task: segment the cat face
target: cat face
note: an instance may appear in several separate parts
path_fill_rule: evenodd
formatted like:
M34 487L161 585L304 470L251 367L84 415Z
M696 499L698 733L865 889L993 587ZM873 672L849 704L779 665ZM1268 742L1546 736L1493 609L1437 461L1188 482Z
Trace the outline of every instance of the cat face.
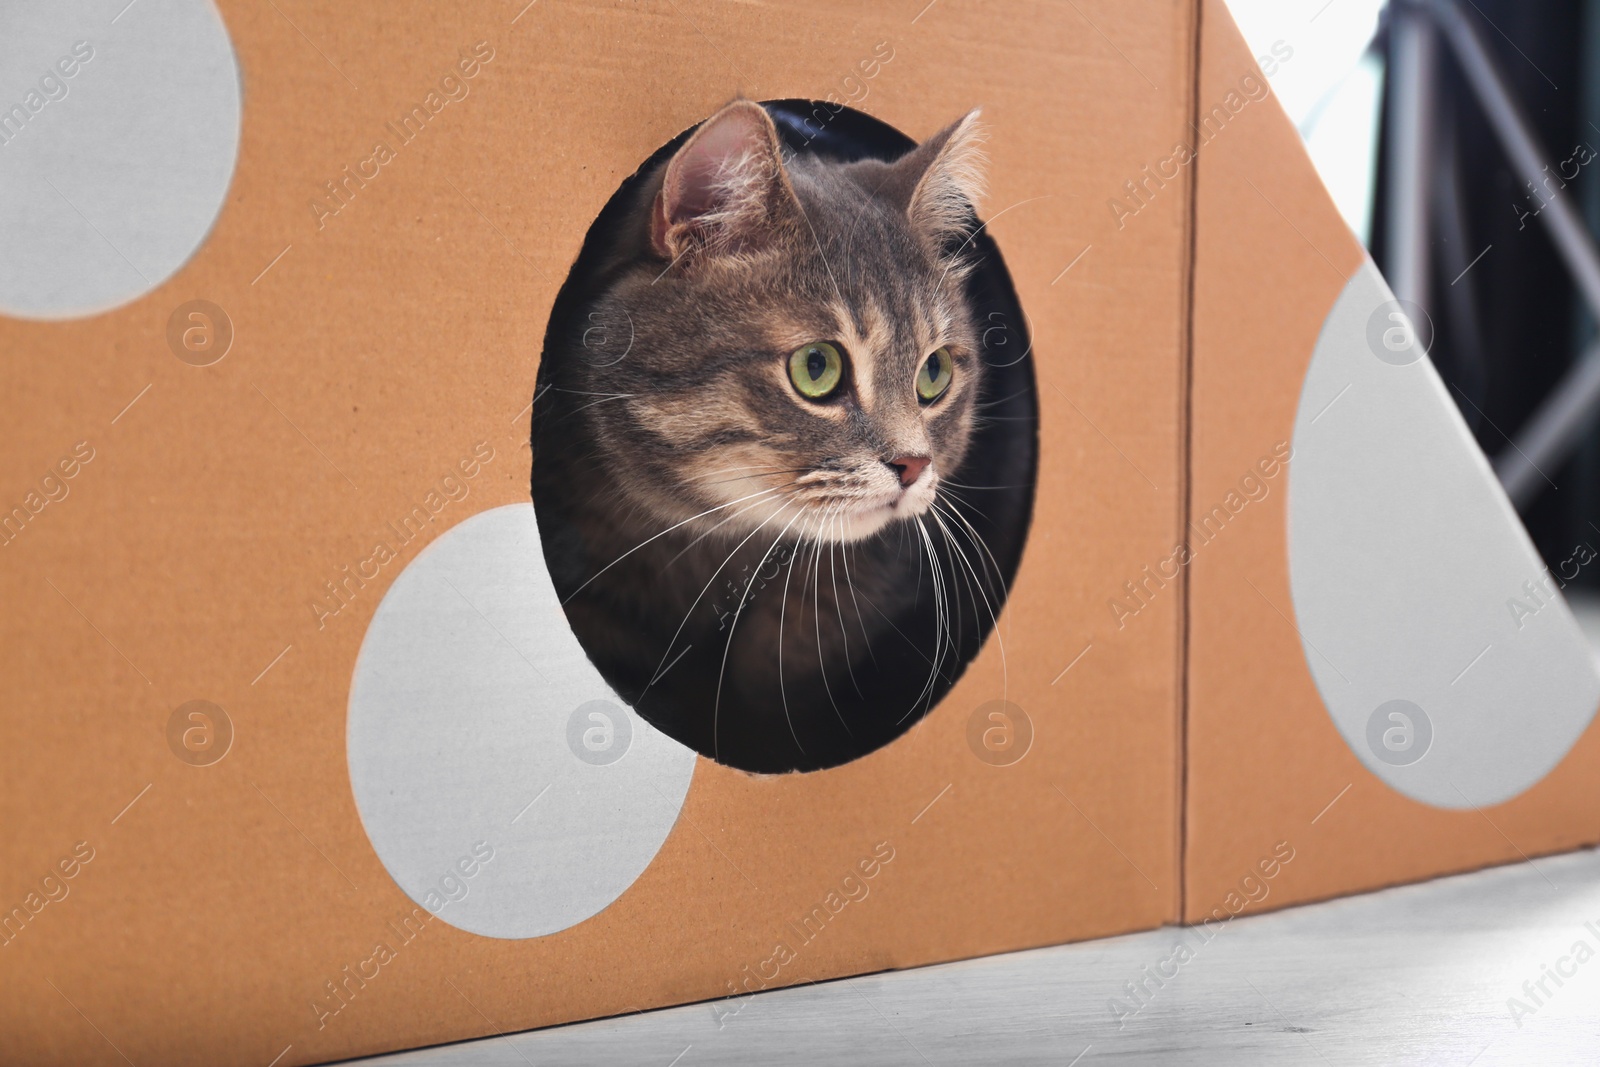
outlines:
M583 403L617 486L661 524L690 523L723 537L855 541L927 513L968 449L981 372L977 333L964 293L965 263L945 250L963 239L978 189L979 152L974 112L891 165L874 160L843 164L807 156L783 162L773 122L758 104L738 100L702 125L666 165L640 219L640 257L593 306L585 338Z

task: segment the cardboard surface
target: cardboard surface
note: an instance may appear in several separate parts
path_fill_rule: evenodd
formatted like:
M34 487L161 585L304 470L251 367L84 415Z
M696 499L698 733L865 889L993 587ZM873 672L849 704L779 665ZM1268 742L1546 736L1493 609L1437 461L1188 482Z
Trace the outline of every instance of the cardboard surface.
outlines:
M79 441L92 451L64 499L48 504L0 553L5 701L0 900L19 907L80 841L93 857L0 948L7 992L0 1029L8 1062L307 1063L726 995L772 959L774 943L864 861L891 849L864 899L841 910L770 986L1147 928L1176 916L1180 595L1172 587L1124 630L1111 625L1106 598L1167 549L1180 525L1188 179L1175 180L1120 229L1105 201L1187 123L1194 30L1188 4L1036 6L1005 11L943 5L746 7L679 2L638 5L401 4L350 10L307 2L220 5L245 82L241 154L222 216L194 259L154 293L99 316L50 324L1 319L4 500L17 503ZM542 939L495 941L433 921L407 940L395 931L414 907L378 862L353 804L343 745L353 660L384 590L427 543L473 514L527 499L526 416L549 305L596 212L641 159L738 92L760 99L837 96L919 138L980 103L992 128L989 221L1033 325L1042 453L1034 526L998 637L944 702L913 734L850 766L803 776L756 778L700 760L674 832L632 889L595 918ZM334 212L327 191L480 41L493 51L469 85ZM1035 730L1031 752L1009 768L980 762L965 740L972 709L1002 695L1027 711ZM330 617L312 607L428 492L444 500L433 521ZM168 720L191 699L220 704L234 727L230 750L210 767L185 764L168 747ZM220 363L190 367L168 348L168 316L196 297L224 309L234 340ZM442 483L483 442L494 451L460 496ZM869 81L857 69L882 41L894 54ZM367 980L375 947L392 940L394 955Z
M1555 771L1525 794L1490 808L1446 811L1405 798L1368 771L1339 737L1312 680L1296 629L1289 585L1285 478L1277 478L1198 553L1190 569L1184 918L1196 922L1243 899L1241 883L1283 841L1297 854L1251 909L1277 907L1578 847L1600 840L1600 737L1592 725ZM1331 307L1366 257L1321 186L1295 131L1274 100L1245 108L1199 156L1197 192L1190 515L1199 516L1218 503L1277 443L1290 441L1308 362ZM1204 114L1256 66L1221 2L1207 0L1202 20L1199 106Z

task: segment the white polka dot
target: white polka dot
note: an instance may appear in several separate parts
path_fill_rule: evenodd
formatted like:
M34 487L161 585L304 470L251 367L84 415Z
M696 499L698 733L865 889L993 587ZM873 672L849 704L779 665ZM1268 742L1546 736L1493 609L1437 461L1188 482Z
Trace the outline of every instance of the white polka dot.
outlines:
M544 562L532 505L522 503L482 512L446 532L407 566L383 597L364 640L352 680L347 741L352 788L368 837L391 876L410 897L456 927L487 936L524 939L563 930L601 911L623 894L651 862L677 820L697 760L693 752L625 709L586 657L565 618ZM474 862L491 848L493 859Z
M7 5L0 42L0 224L0 313L29 318L64 318L98 313L147 294L170 278L196 251L219 216L234 169L240 137L241 78L228 34L214 6L206 0L53 0Z
M1328 316L1310 362L1300 400L1289 467L1288 542L1293 604L1308 666L1332 721L1366 768L1402 794L1437 807L1462 808L1502 803L1534 786L1566 756L1600 706L1600 675L1588 645L1508 500L1428 358L1400 356L1383 339L1395 297L1371 263L1354 274Z

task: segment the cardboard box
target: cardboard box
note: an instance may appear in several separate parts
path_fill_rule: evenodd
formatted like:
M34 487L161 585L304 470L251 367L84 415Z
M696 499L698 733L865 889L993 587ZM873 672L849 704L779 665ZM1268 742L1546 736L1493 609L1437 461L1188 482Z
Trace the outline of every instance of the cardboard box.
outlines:
M3 317L6 503L24 508L0 553L7 612L3 875L6 1058L15 1062L308 1063L700 1000L732 1027L752 990L1107 935L1205 916L1276 855L1271 891L1236 908L1274 906L1591 842L1593 737L1504 812L1444 812L1403 796L1363 769L1326 716L1290 620L1285 463L1216 544L1160 576L1196 516L1292 434L1308 358L1361 250L1340 224L1264 82L1196 156L1192 131L1204 105L1261 76L1219 4L1097 4L997 11L948 3L923 8L409 4L365 10L220 4L244 89L237 166L194 257L95 314ZM571 633L549 628L550 586L530 539L528 412L551 305L598 212L642 161L740 92L753 99L841 100L919 139L980 104L991 129L988 223L1029 321L1040 443L1032 528L997 631L939 707L893 744L829 771L759 777L712 762L628 717L626 759L586 763L565 734L596 681ZM92 30L110 72L140 7ZM538 697L542 666L560 697Z
M1271 885L1270 908L1594 844L1600 837L1594 715L1600 692L1591 652L1444 387L1419 349L1383 344L1396 312L1424 319L1397 304L1330 202L1282 110L1270 103L1234 112L1199 157L1196 194L1189 515L1197 548L1189 569L1183 919L1196 923L1249 897L1239 883L1280 840L1296 850L1293 872ZM1252 60L1220 3L1207 3L1202 17L1199 115L1224 104ZM1296 457L1267 496L1250 500L1240 483L1284 441ZM1206 518L1232 493L1247 503L1221 527ZM1409 751L1382 753L1386 731Z
M1183 133L1187 92L1180 78L1152 91L1086 24L1051 11L997 20L982 10L877 11L844 4L776 13L729 7L386 7L382 12L221 4L245 86L239 158L221 216L194 258L156 291L99 315L47 322L5 319L8 493L15 498L80 440L96 457L4 550L7 626L6 901L17 905L82 840L95 858L1 950L11 973L5 1031L19 1061L145 1061L306 1063L1155 926L1178 915L1179 596L1152 607L1138 633L1086 652L1114 575L1132 574L1179 530L1187 197L1173 194L1109 243L1103 191L1128 160ZM834 771L762 778L670 751L655 733L612 767L587 767L551 736L561 773L609 783L635 765L661 774L625 796L662 833L618 898L581 923L582 891L539 937L486 937L450 924L540 839L604 860L630 825L578 790L544 824L537 771L497 801L499 824L430 847L363 824L346 747L354 671L378 609L425 559L455 559L451 533L528 504L527 411L552 300L597 213L639 163L740 91L753 98L843 99L920 139L981 104L993 129L989 221L1031 323L1041 419L1035 525L998 636L934 713L894 744ZM1096 10L1126 54L1150 71L1186 69L1193 47L1191 12L1177 5L1138 19ZM494 58L378 172L333 201L325 183L355 171L479 41ZM386 869L368 829L396 853L430 849L439 884L484 841L495 853L433 920ZM204 368L175 359L166 335L175 308L210 300L232 321L232 349ZM231 750L209 767L185 764L169 746L169 719L192 699L219 705L233 726ZM1032 721L1032 747L1010 767L980 761L967 741L975 709L1004 697ZM483 629L472 645L526 688L544 651ZM446 574L502 630L494 591L518 576ZM420 535L400 544L414 506L439 507ZM952 48L987 73L950 78ZM613 876L573 867L573 884Z

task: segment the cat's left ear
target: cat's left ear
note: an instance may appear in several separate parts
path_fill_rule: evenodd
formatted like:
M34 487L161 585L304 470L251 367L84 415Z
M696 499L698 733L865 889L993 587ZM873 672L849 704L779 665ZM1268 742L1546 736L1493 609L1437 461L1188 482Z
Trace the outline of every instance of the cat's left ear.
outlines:
M765 109L755 102L739 98L702 124L669 161L652 208L650 234L653 252L675 262L687 252L738 253L781 239L797 222L798 202L782 163L778 131Z
M986 155L983 150L986 130L979 122L979 109L974 110L931 137L894 165L905 177L915 181L908 198L907 213L914 227L936 244L941 244L947 237L965 230L985 190Z

